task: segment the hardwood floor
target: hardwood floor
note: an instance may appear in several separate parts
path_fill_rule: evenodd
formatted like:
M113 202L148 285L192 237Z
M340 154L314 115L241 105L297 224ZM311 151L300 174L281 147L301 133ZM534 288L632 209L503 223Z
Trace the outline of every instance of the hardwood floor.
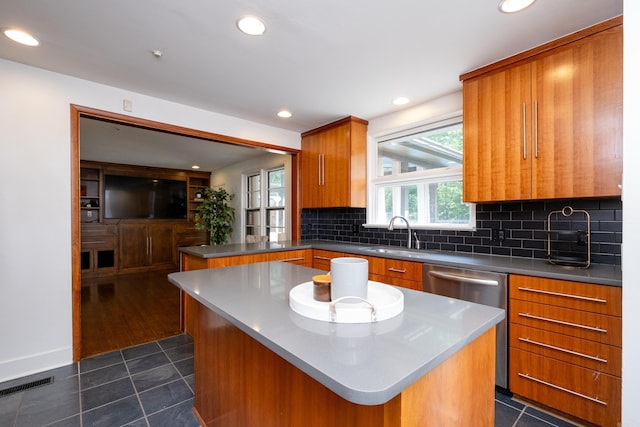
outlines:
M83 279L81 293L82 348L81 357L85 358L110 351L172 336L180 333L180 298L178 288L168 282L166 277L171 271L164 271L119 275L106 278Z

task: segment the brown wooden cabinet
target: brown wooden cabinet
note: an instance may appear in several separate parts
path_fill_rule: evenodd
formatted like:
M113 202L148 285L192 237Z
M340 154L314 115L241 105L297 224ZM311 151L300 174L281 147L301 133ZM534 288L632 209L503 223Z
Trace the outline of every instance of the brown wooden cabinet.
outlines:
M572 36L572 42L553 42L553 48L536 48L536 54L516 61L512 64L479 74L474 72L463 75L464 150L463 173L463 199L470 202L539 199L619 196L622 168L622 19L616 19L583 32L581 37Z
M82 161L80 171L80 197L81 239L82 246L80 263L83 276L97 274L143 271L158 268L176 268L179 260L178 246L208 244L207 232L196 230L193 222L196 210L202 200L196 193L203 192L209 185L210 173L87 161ZM168 179L185 182L187 196L186 219L105 219L103 209L105 188L104 183L105 176L110 174L127 176ZM97 246L87 245L87 241L104 242ZM109 230L108 237L103 230Z
M386 258L365 256L362 255L314 249L313 252L313 267L324 270L330 271L331 265L331 259L339 257L355 257L367 259L369 263L369 280L406 288L422 291L422 273L423 263Z
M366 139L367 121L351 116L302 134L301 174L302 200L302 208L345 207L366 207Z
M369 261L369 278L372 280L396 286L422 291L423 286L422 281L422 274L423 264L419 262L415 262L403 260L399 260L387 258L367 257Z
M166 266L175 265L174 254L173 224L169 222L139 221L133 221L129 222L121 222L118 227L119 229L119 244L120 266L122 270L129 269Z
M315 268L327 271L330 271L331 265L331 260L334 258L349 256L351 255L340 252L330 251L317 249L313 249L312 254L313 259L312 263L312 267Z
M606 426L619 425L621 414L621 399L622 293L619 287L597 285L516 275L511 275L509 316L510 324L510 388L513 393L595 424Z
M115 273L118 268L118 251L117 226L100 224L95 223L87 224L83 223L81 226L81 238L80 269L83 277Z

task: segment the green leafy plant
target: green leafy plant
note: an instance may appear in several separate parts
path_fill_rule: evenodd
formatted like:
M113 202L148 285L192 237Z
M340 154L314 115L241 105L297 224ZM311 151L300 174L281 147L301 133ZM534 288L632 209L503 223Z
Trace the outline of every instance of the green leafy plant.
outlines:
M210 188L205 188L204 193L203 202L197 209L195 217L195 227L199 230L207 230L210 234L210 245L225 244L233 230L233 225L235 217L235 209L228 204L232 201L235 195L229 193L223 188L216 189Z

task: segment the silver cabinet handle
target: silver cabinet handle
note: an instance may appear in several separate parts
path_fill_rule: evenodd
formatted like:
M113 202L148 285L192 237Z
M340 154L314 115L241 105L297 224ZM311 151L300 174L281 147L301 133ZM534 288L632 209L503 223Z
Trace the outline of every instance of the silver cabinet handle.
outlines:
M578 324L562 321L555 319L547 318L526 313L520 313L519 311L518 315L527 318L544 321L552 323L561 324L567 326L575 327L577 328L594 331L598 332L607 333L606 329L585 325Z
M325 156L326 155L322 154L322 185L325 185Z
M106 241L102 240L99 240L95 241L88 241L80 242L83 244L95 244L106 243Z
M406 273L406 271L408 270L404 269L388 268L388 272L389 271L400 273Z
M593 356L578 352L577 352L560 347L554 346L536 341L527 338L517 337L520 341L539 346L559 351L570 354L589 359L599 362L605 363L609 362L605 359L603 359L596 356Z
M330 261L332 258L320 256L315 256L312 258L317 259Z
M592 302L603 303L607 303L607 300L598 298L588 297L570 294L541 290L532 288L524 287L518 287L518 290L527 292L538 293L548 295L564 297L569 298L586 301Z
M321 161L322 156L320 153L318 156L318 185L321 186L322 184L322 159Z
M279 261L285 262L298 261L306 259L303 257L298 257L297 258L293 258L283 259Z
M429 275L439 278L449 280L462 282L472 284L492 286L497 286L499 285L498 281L489 279L481 279L463 276L434 271L430 271Z
M534 141L534 145L535 157L538 158L538 103L537 98L534 102L533 111L533 123Z
M523 134L523 159L526 160L527 158L527 146L526 141L527 137L526 126L526 103L522 103L522 114Z
M591 397L560 386L550 383L528 375L518 372L518 376L543 384L548 386L571 394L594 402L602 405L607 406L607 402L602 401L596 398Z

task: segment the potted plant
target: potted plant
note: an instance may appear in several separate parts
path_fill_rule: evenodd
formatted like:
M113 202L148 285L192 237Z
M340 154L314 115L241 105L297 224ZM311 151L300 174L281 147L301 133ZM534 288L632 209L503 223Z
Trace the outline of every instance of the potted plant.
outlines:
M233 230L233 225L235 217L235 209L228 204L232 201L235 195L229 193L223 188L216 189L210 188L204 188L203 202L197 209L195 217L195 227L199 230L207 230L210 234L210 245L225 244Z

